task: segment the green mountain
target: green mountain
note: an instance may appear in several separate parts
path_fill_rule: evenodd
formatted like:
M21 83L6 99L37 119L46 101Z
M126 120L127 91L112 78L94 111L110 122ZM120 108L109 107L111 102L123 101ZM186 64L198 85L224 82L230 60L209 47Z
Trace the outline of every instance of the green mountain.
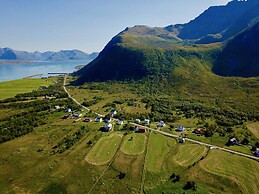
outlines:
M127 28L114 37L106 46L97 58L88 65L74 74L79 77L76 82L78 84L94 81L121 80L141 79L146 78L153 77L166 79L170 83L172 83L189 78L196 78L202 75L211 75L214 73L224 76L240 76L244 77L259 76L258 65L258 27L259 17L257 1L251 0L247 1L235 1L231 2L225 6L214 7L210 8L194 20L186 24L171 25L163 28L159 27L152 28L147 26L135 26L131 28ZM210 42L215 42L216 38L218 43L211 44ZM200 42L207 44L197 44Z

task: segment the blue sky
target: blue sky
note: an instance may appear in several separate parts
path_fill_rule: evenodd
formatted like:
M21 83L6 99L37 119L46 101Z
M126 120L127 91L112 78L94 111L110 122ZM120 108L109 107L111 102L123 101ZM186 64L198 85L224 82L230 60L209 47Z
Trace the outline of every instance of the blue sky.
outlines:
M1 27L0 34L1 39L0 43L0 47L10 47L18 50L37 51L45 51L50 50L57 51L63 49L79 49L86 52L100 51L112 37L127 27L137 25L160 26L165 26L178 23L185 23L196 17L210 6L215 5L223 5L229 2L229 0L137 0L0 0L0 23Z

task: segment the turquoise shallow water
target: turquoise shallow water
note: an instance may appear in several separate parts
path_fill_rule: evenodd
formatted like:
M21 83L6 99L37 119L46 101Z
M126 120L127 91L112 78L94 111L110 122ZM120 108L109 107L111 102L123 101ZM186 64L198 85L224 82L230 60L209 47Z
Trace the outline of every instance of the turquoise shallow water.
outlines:
M50 76L48 73L71 73L77 70L75 67L79 65L85 65L89 63L91 61L69 61L47 62L42 62L29 63L21 64L0 64L0 82L5 81L19 79L37 74L43 74L43 77Z

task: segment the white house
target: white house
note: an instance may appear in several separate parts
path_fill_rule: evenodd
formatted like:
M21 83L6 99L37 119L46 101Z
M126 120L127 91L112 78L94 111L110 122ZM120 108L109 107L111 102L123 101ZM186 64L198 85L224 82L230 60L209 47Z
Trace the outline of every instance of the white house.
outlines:
M112 124L110 122L109 124L105 124L104 126L104 130L105 132L109 132L112 128Z
M75 117L82 117L82 113L76 113L72 115Z
M73 111L69 108L68 109L67 108L65 112L69 112L69 113Z
M102 122L102 118L100 117L99 117L95 119L95 122Z
M56 105L55 108L56 109L60 109L60 106Z
M117 111L116 110L112 110L110 114L112 117L117 114Z
M144 123L145 125L149 125L150 124L150 120L146 119L145 118Z
M123 121L119 120L117 122L118 125L123 125Z

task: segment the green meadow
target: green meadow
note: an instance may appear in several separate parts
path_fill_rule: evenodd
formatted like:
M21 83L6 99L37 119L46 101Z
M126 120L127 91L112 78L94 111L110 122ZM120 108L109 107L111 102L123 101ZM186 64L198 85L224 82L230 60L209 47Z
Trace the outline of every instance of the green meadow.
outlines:
M42 79L32 78L27 78L25 79L8 81L4 82L0 82L0 100L1 100L12 97L20 93L32 92L30 91L35 90L37 89L41 86L47 86L51 84L53 84L53 78L47 78Z

